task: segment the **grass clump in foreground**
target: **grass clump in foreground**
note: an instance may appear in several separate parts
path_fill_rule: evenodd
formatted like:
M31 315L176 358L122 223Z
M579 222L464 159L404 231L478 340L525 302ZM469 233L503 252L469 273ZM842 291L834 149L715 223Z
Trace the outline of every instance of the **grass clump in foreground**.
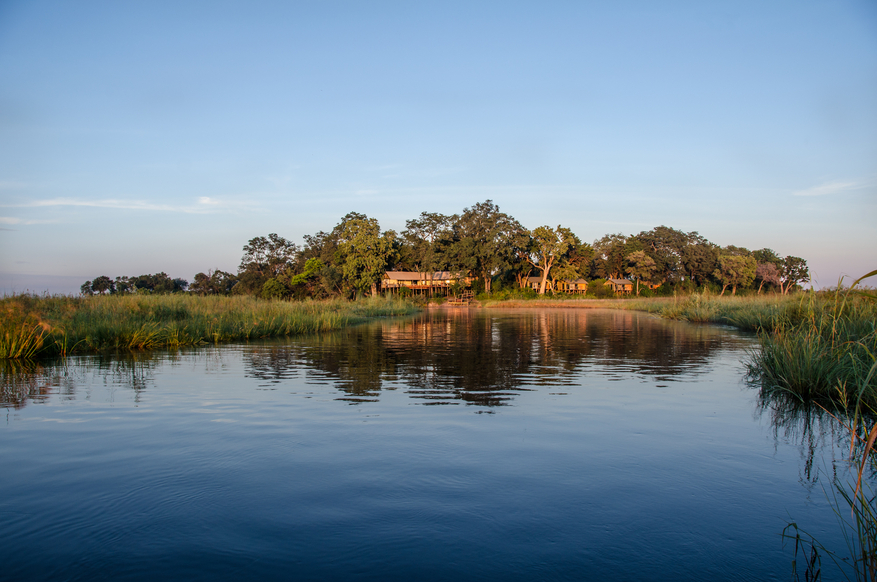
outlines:
M750 377L759 384L764 394L779 392L790 395L804 402L842 404L846 409L855 404L857 410L877 410L877 377L874 373L874 366L877 361L877 305L871 295L857 291L855 287L862 279L877 275L876 270L855 282L851 288L823 295L811 294L803 299L776 322L772 330L760 333L760 349L751 353L748 365ZM847 394L856 394L853 400Z
M350 302L344 300L291 302L262 300L247 296L198 296L178 295L119 295L84 297L20 295L0 299L0 359L27 358L109 350L131 350L165 348L295 335L339 329L378 317L410 314L417 309L409 303L394 299L374 298Z

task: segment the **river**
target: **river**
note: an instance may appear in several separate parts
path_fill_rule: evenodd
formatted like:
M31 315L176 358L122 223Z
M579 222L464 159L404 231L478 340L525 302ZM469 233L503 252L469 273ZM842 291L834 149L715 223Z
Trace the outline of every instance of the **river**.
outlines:
M793 519L834 550L846 551L841 532L823 489L843 452L841 440L826 423L800 421L763 402L745 380L745 353L758 345L755 336L725 327L672 322L635 312L561 309L519 310L441 309L319 336L153 353L81 356L35 364L6 363L2 369L3 424L0 428L0 557L4 579L17 580L601 580L788 580L795 544L784 543L779 533ZM823 580L842 578L826 559Z

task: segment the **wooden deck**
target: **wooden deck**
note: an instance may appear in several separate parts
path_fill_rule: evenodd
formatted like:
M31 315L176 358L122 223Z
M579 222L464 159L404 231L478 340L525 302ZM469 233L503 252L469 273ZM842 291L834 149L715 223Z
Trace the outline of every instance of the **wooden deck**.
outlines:
M450 306L468 306L474 299L474 293L471 291L465 291L459 296L452 296L448 298L446 304Z

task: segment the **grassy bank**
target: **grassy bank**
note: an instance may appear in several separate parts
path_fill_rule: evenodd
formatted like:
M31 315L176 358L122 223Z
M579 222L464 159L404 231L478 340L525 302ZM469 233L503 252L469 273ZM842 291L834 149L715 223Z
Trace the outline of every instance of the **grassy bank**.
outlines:
M623 309L648 312L665 318L702 323L715 323L726 324L750 331L773 331L781 322L801 319L800 296L767 295L743 297L696 294L684 297L609 299L547 299L488 301L482 303L485 307L494 308L538 307Z
M309 301L301 302L267 301L244 296L208 297L178 294L174 295L122 295L83 297L20 295L0 299L0 358L23 358L109 350L130 350L164 348L295 335L337 329L366 321L371 318L412 313L416 308L403 301L377 298L353 302L341 301Z

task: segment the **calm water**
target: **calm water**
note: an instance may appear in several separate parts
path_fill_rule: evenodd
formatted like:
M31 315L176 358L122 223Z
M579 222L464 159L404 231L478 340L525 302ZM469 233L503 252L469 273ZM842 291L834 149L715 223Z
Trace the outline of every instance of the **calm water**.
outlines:
M577 310L450 310L379 323L320 337L121 357L79 357L35 367L6 366L2 376L4 416L0 432L0 578L94 580L210 579L381 580L788 580L792 551L778 534L792 517L829 547L845 548L818 476L840 452L831 431L766 410L744 381L742 360L755 338L731 329L664 321L643 314ZM837 577L832 566L825 564L826 580Z

